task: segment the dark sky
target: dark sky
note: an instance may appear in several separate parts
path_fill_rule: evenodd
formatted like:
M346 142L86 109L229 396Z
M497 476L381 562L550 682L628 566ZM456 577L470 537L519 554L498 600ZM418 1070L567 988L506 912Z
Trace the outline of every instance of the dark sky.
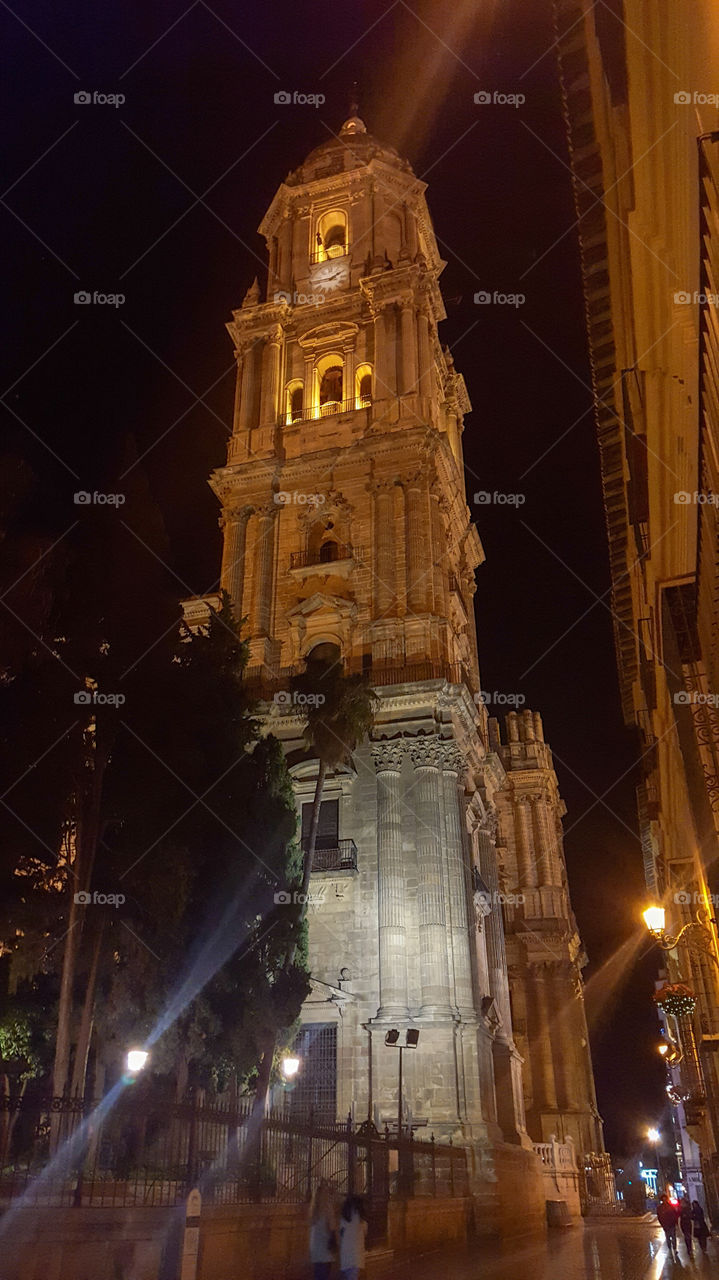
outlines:
M58 520L73 516L71 493L97 484L108 445L132 429L168 528L179 593L200 593L214 586L219 560L217 509L205 478L222 460L233 395L232 348L223 326L265 258L256 228L278 184L346 115L352 81L359 81L361 112L371 132L402 150L429 185L428 199L447 266L442 281L449 314L442 333L466 379L474 408L464 434L470 499L488 559L478 573L477 619L484 689L521 693L543 716L566 803L567 857L576 913L589 956L588 998L599 1098L610 1148L631 1151L646 1124L661 1119L662 1071L653 1048L658 1031L650 999L655 960L639 937L643 879L634 808L634 738L621 722L608 601L608 565L591 400L576 233L548 0L367 2L177 3L85 5L38 0L1 11L6 63L2 271L11 307L2 354L6 428L50 481ZM473 506L472 493L477 489L525 494L523 506ZM522 307L475 306L472 295L481 289L526 295ZM125 294L122 306L74 305L75 291ZM527 97L522 106L474 104L474 93L493 90ZM323 106L274 104L279 89L326 96ZM123 105L74 103L78 91L126 95Z

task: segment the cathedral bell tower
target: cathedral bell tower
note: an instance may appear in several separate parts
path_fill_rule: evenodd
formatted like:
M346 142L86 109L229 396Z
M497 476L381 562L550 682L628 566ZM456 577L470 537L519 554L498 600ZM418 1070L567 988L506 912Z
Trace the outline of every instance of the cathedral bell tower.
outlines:
M495 1156L509 1144L531 1182L538 1167L526 1129L522 1060L514 1042L502 904L508 879L497 855L498 807L508 777L481 698L473 604L474 574L484 555L466 501L462 456L462 425L470 407L466 387L437 331L445 314L438 281L443 268L425 198L425 186L393 149L377 142L355 114L282 183L260 227L270 254L265 298L256 280L228 326L237 357L237 389L227 463L210 478L222 506L224 541L221 578L251 643L250 679L262 701L265 724L284 744L305 832L318 768L303 742L303 713L289 692L291 676L318 655L341 663L346 672L365 672L380 698L372 739L325 781L309 913L311 993L303 1009L299 1053L302 1065L292 1102L333 1120L348 1116L396 1127L399 1108L405 1125L472 1144L487 1188L496 1187ZM390 1031L414 1046L405 1055L400 1098L397 1054Z

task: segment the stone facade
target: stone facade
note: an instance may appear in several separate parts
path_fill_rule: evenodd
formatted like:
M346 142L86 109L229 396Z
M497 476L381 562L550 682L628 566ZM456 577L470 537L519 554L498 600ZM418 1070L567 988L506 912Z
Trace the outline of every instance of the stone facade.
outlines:
M234 427L226 464L210 480L222 506L224 545L221 581L246 624L252 655L248 676L265 700L265 727L284 743L300 807L312 800L318 767L303 745L303 713L288 693L289 678L319 646L337 655L347 672L367 672L380 701L371 739L356 751L351 765L328 775L322 799L337 803L336 847L314 873L309 917L312 990L302 1014L305 1030L333 1027L336 1038L336 1115L396 1126L399 1104L404 1122L474 1145L477 1185L497 1183L501 1168L529 1171L537 1164L530 1145L562 1129L581 1145L601 1150L581 997L580 949L569 901L558 823L562 814L548 748L530 762L528 731L502 745L481 697L473 605L474 573L484 556L466 501L461 439L469 403L466 386L437 335L444 311L438 280L442 267L422 184L398 155L372 138L356 115L281 185L261 226L270 253L266 301L255 282L229 325L238 363ZM389 1029L419 1031L419 1045L403 1052L403 1097L398 1099L399 1053L384 1041ZM532 1009L533 1029L514 1036L513 1000L525 1022L531 983L547 997ZM563 1074L551 1064L552 1015L562 1008ZM531 939L544 930L559 949L548 974ZM504 899L506 885L531 896L531 910L511 911ZM535 808L524 809L524 777L531 772Z

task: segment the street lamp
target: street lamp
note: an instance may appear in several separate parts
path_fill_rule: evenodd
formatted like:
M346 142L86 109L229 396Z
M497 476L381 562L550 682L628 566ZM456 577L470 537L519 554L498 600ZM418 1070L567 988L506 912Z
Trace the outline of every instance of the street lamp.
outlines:
M420 1032L415 1028L406 1029L404 1046L399 1043L400 1031L394 1028L387 1031L385 1038L385 1044L390 1047L395 1047L399 1049L399 1071L398 1094L398 1142L402 1135L402 1122L403 1118L402 1111L403 1067L403 1049L408 1048L417 1048Z
M654 1145L658 1144L661 1140L661 1135L659 1130L654 1127L650 1127L647 1132L647 1140Z
M127 1070L131 1075L135 1076L144 1069L149 1058L148 1051L141 1049L132 1049L127 1052L126 1059L126 1064Z
M285 1080L289 1082L294 1080L300 1068L300 1058L292 1056L285 1056L281 1062L281 1071Z
M666 933L665 928L666 914L664 908L653 904L643 912L643 918L647 927L655 942L665 951L673 951L682 939L687 946L702 953L709 958L719 967L719 963L712 944L712 936L708 926L710 918L708 912L704 911L705 919L701 919L702 907L697 910L696 919L685 924L675 937ZM699 935L689 934L689 930L699 930Z

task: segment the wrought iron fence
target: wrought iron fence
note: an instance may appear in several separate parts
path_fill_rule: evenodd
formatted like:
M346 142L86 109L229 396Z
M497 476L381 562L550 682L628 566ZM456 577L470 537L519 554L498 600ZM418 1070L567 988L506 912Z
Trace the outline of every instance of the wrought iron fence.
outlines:
M315 1124L311 1115L302 1121L281 1111L253 1120L250 1099L236 1104L137 1100L128 1092L121 1093L111 1108L65 1097L39 1100L0 1098L0 1206L22 1198L28 1203L50 1205L171 1206L182 1202L193 1185L200 1187L206 1202L228 1205L257 1202L297 1203L308 1200L319 1180L327 1180L339 1195L361 1193L375 1209L392 1196L460 1196L468 1194L467 1152L460 1146L380 1134L372 1124Z

